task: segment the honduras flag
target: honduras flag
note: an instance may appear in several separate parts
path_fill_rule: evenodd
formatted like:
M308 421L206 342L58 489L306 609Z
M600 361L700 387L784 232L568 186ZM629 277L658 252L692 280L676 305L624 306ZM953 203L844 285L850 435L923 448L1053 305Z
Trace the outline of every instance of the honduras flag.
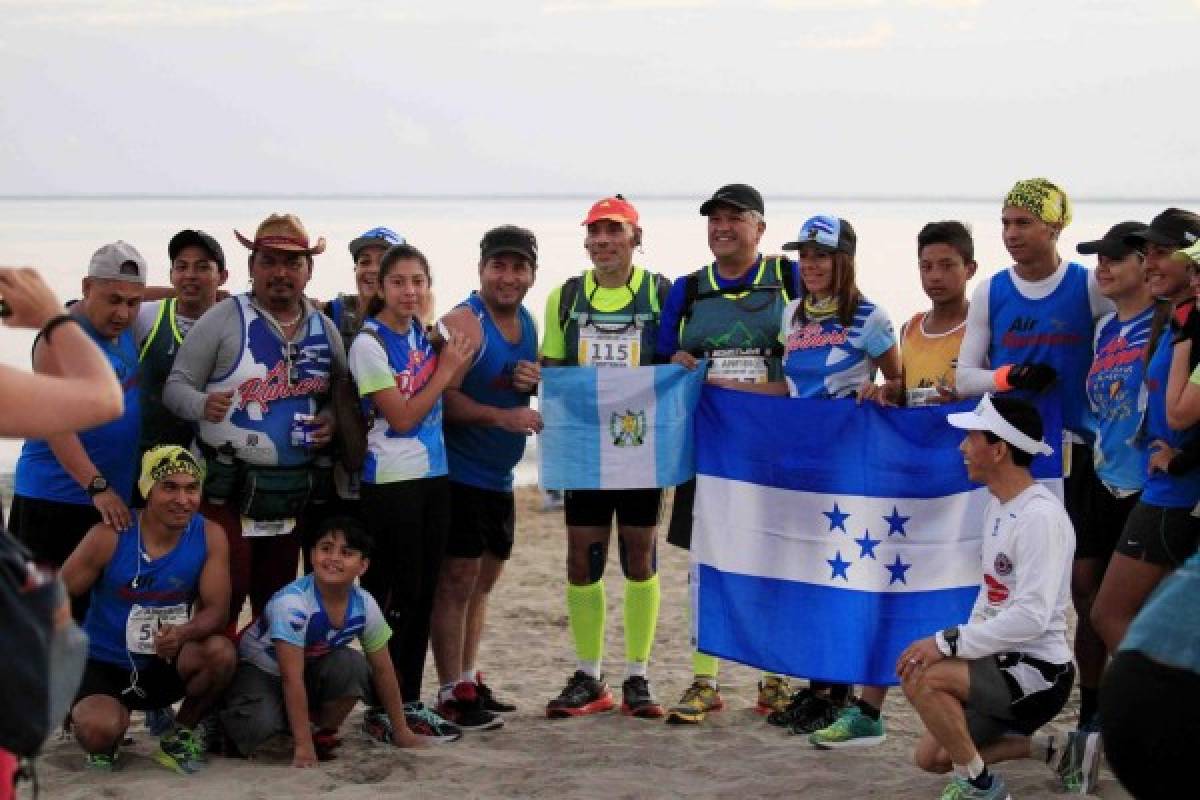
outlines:
M895 685L894 665L901 651L913 641L967 620L981 582L982 515L989 498L986 488L969 483L958 446L965 434L946 423L946 413L973 408L978 400L937 407L889 408L846 400L807 400L764 396L709 387L704 390L696 415L697 485L691 548L698 647L703 652L783 674L821 680L872 685ZM1061 477L1061 424L1057 410L1043 411L1044 440L1055 446L1055 456L1035 458L1033 469L1037 478Z
M693 477L693 416L705 371L701 368L690 371L675 364L624 369L585 367L546 368L541 372L540 407L544 426L538 446L542 487L549 489L614 489L668 487L681 483Z

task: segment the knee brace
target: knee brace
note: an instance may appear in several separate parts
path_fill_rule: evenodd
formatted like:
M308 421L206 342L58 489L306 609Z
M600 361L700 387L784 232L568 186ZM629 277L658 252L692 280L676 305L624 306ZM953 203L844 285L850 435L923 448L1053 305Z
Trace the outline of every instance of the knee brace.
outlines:
M605 543L601 542L595 542L588 546L588 583L594 583L602 579L605 569L607 558L607 548Z

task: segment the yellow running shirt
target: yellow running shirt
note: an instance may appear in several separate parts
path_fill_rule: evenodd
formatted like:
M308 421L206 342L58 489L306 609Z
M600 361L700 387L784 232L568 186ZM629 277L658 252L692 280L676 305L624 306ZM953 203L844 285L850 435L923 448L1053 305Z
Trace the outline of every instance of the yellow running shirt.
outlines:
M965 320L949 332L938 334L926 334L922 326L927 312L919 312L911 318L904 328L901 345L901 352L906 402L908 406L920 406L928 404L930 397L936 397L935 387L940 386L954 388L956 363L965 331Z

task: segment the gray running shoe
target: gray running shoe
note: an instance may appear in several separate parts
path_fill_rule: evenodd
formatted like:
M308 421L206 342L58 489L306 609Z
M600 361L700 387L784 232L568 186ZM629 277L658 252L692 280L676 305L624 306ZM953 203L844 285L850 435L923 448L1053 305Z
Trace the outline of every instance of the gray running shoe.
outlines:
M1056 768L1056 772L1063 791L1070 794L1089 794L1096 788L1102 753L1102 743L1101 734L1093 731L1078 730L1069 732Z

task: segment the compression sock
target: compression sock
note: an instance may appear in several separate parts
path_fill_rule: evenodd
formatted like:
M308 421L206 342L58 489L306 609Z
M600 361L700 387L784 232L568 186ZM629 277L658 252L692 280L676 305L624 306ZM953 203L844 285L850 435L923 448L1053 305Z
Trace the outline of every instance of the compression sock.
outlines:
M1080 698L1079 727L1083 728L1089 725L1093 720L1098 709L1098 701L1099 691L1097 688L1080 686Z
M603 655L606 604L604 584L601 580L590 584L579 586L568 583L567 592L568 620L575 646L575 652L581 669L595 677L599 678L599 668Z
M644 581L635 581L627 578L625 582L624 603L624 627L625 653L627 662L645 664L649 660L655 635L661 596L659 578L656 574Z
M701 680L705 680L711 685L715 687L718 674L719 662L716 657L702 653L697 650L693 652L693 672L696 679Z
M879 720L881 715L881 709L877 708L868 702L860 698L858 698L855 703L863 715L873 720Z

